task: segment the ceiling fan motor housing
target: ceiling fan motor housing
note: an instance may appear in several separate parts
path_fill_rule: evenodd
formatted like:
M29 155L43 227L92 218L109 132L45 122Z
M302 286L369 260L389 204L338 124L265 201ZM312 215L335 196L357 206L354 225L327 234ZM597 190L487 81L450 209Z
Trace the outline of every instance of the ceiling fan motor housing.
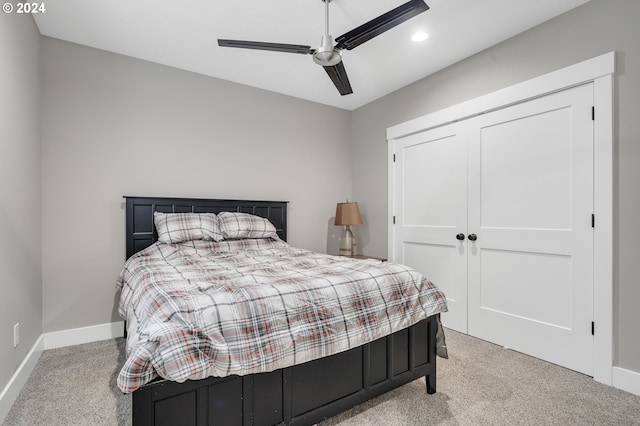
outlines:
M317 49L313 55L314 62L323 66L332 66L336 65L341 62L342 58L338 50L334 49L333 44L333 40L332 36L327 34L323 36L321 42L321 46Z

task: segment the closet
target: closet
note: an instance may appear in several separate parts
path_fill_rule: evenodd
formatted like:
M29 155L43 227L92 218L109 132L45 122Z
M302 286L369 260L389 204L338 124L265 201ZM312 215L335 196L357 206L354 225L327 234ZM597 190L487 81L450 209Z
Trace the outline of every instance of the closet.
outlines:
M389 197L392 220L390 235L390 259L414 267L443 289L449 301L449 312L443 315L443 323L447 327L593 376L594 354L594 222L594 83L588 82L567 89L477 114L470 114L468 118L390 139L390 176Z

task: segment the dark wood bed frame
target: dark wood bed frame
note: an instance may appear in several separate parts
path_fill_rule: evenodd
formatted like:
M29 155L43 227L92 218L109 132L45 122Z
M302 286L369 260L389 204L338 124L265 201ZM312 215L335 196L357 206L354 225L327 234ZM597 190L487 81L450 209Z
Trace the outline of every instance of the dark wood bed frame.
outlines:
M206 379L181 383L160 379L143 386L133 393L133 426L150 425L224 425L311 425L335 415L367 400L422 377L426 378L426 391L430 394L436 393L436 317L429 317L418 324L362 346L334 355L267 373ZM263 201L133 197L126 196L126 258L156 241L157 237L153 223L153 212L207 212L234 211L250 213L267 218L275 225L281 238L286 241L287 202Z

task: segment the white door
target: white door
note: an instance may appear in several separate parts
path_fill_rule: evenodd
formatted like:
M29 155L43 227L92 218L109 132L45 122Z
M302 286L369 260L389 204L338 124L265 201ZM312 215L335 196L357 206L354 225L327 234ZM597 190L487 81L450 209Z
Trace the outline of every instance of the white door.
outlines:
M592 118L593 86L588 84L479 116L474 118L469 143L469 189L468 222L469 233L477 236L476 241L469 241L468 274L468 332L472 335L590 375L593 371L593 339L591 326L593 319L593 123Z
M464 241L456 240L456 235L466 235L467 211L467 170L466 137L463 124L453 124L404 138L394 148L395 152L393 200L395 221L391 259L410 266L422 273L444 291L448 301L449 311L441 316L445 327L467 333L467 257Z
M447 296L450 312L442 316L445 326L587 374L593 374L593 337L590 330L593 317L593 231L591 220L593 209L593 125L591 113L593 102L593 84L587 84L396 140L391 149L395 155L391 201L395 224L392 228L392 260L414 267L441 288ZM460 234L465 237L463 241L455 239Z

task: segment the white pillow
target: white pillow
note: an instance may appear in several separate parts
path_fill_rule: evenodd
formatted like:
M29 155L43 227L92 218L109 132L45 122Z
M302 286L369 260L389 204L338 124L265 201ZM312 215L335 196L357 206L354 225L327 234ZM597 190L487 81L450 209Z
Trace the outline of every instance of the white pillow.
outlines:
M267 219L247 213L227 212L219 212L218 217L219 227L225 239L267 238L278 239L275 226Z
M168 213L154 212L154 221L158 236L158 240L163 243L171 244L194 240L203 240L220 241L224 238L219 228L218 222L214 213Z

